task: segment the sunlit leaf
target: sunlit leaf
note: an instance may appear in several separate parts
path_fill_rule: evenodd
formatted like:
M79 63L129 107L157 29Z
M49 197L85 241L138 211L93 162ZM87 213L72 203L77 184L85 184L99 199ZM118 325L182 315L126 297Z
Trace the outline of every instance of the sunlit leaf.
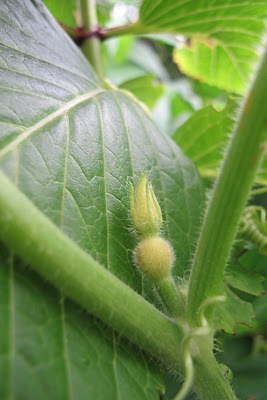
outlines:
M183 72L206 82L225 89L231 92L243 92L249 80L250 73L257 58L258 47L261 42L261 36L264 29L264 20L267 14L267 6L266 2L259 0L242 1L238 0L216 0L209 4L205 1L185 0L174 1L170 0L144 0L140 9L139 30L146 32L159 32L180 33L194 39L189 46L185 43L183 48L176 50L175 59Z

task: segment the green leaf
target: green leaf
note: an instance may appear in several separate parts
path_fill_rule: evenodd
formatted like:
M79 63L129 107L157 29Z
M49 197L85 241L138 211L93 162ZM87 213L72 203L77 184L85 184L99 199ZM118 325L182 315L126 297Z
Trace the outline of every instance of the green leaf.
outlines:
M215 306L215 317L214 321L217 329L220 329L230 333L234 333L236 328L238 324L251 325L252 319L254 317L254 313L253 308L251 304L242 300L235 294L226 286L225 290L227 298L226 302Z
M80 16L81 11L79 6L79 2L76 0L63 0L59 1L49 0L44 0L44 3L55 18L60 22L65 24L66 25L74 28L78 26L81 20L81 14Z
M210 85L214 85L229 92L241 93L245 92L247 83L249 79L253 64L257 61L257 56L252 49L239 47L239 41L235 44L227 44L219 42L215 40L208 39L204 41L200 40L191 40L189 47L186 43L182 48L174 51L174 60L177 64L181 72L201 81L203 81Z
M182 275L189 265L199 223L203 196L201 184L196 169L171 140L158 131L151 119L131 98L115 90L107 91L101 87L93 71L82 54L39 1L28 1L8 0L1 7L1 35L0 150L0 167L18 187L49 218L86 251L135 290L153 299L150 286L144 282L132 262L132 252L138 239L130 232L128 180L137 178L141 172L148 172L161 205L165 222L164 234L172 243L177 254L176 273ZM41 279L17 258L11 251L2 245L0 263L0 377L0 398L53 399L76 399L101 398L158 399L158 391L163 389L161 376L157 368L152 366L141 352L126 343L107 327L72 303Z
M130 60L141 68L149 74L153 75L157 77L163 81L168 80L169 76L167 70L163 64L161 59L155 50L148 44L140 40L136 40L130 55Z
M223 344L224 352L220 353L220 357L224 363L230 367L233 372L233 379L232 383L235 388L236 394L240 400L246 400L250 399L265 400L266 396L267 368L267 359L266 354L256 354L254 348L255 348L255 344L261 337L262 341L264 337L255 335L253 337L239 334L235 336L222 334L219 341L223 340Z
M125 89L130 91L140 100L146 104L149 108L153 108L157 101L163 94L165 89L163 84L156 81L155 76L150 75L140 77L127 81L120 85L120 89Z
M194 113L174 134L173 137L175 141L183 150L187 155L197 166L202 176L211 177L216 176L219 163L222 158L222 150L226 142L228 134L231 132L231 128L233 124L233 111L236 106L235 102L230 101L223 111L218 112L210 105L203 108Z
M106 61L106 68L109 68L109 65L111 61L112 60L117 66L126 62L129 57L129 53L130 53L134 44L134 37L132 36L123 36L118 38L114 38L110 40L105 42L104 45L107 52Z
M223 152L222 151L226 144L234 122L235 112L237 108L237 102L234 100L229 100L227 105L223 110L217 111L211 104L195 112L185 123L180 126L173 135L173 139L182 149L185 153L195 164L198 168L202 177L213 178L217 176L219 166L222 159ZM267 157L265 156L256 178L256 183L267 186Z
M233 363L234 373L234 377L233 384L237 389L237 394L241 400L248 400L248 394L250 399L265 400L266 396L267 364L267 359L266 355L262 354L263 355L252 355L244 359L238 363Z
M104 48L106 51L105 73L110 80L117 85L121 85L124 81L134 79L146 75L152 75L158 78L162 81L168 80L168 74L160 58L153 48L143 41L137 39L132 44L130 38L126 36L124 39L124 43L131 43L131 45L127 50L127 52L122 51L126 49L121 44L122 38L114 38L104 42ZM123 60L125 56L129 57L128 61L122 63L118 62ZM130 50L130 54L128 55L129 50Z
M253 273L247 270L241 265L231 265L227 269L225 276L225 280L227 284L234 288L253 295L258 296L262 294L264 290L262 285L264 278L260 275L256 273Z
M225 89L231 92L244 92L254 63L257 59L257 47L260 43L264 27L264 20L267 14L267 3L260 0L241 1L237 0L216 0L209 4L205 1L185 0L174 1L170 0L163 1L145 0L140 9L139 29L148 32L160 32L181 33L194 39L189 48L186 44L182 49L175 50L175 59L183 72L211 84Z

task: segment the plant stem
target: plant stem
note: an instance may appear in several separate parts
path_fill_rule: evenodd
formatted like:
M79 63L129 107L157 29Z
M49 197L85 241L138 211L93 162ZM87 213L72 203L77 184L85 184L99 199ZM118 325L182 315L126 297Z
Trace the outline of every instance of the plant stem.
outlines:
M163 361L168 365L174 365L178 372L183 371L180 344L184 335L183 330L130 288L102 266L65 235L45 216L37 209L33 203L10 182L4 174L0 171L0 236L3 241L27 262L31 264L32 268L68 296L118 331L133 342Z
M130 35L134 34L136 35L141 34L144 32L143 31L138 23L131 23L129 24L112 28L104 30L102 35L103 39L107 39L113 37L125 35Z
M103 267L64 234L21 192L9 180L4 174L0 171L0 236L3 241L27 262L31 264L32 268L68 296L133 342L163 362L170 368L184 376L185 371L182 354L182 345L185 335L183 329L165 316L139 295ZM230 386L226 382L220 383L222 376L215 375L216 362L211 354L204 348L199 357L205 368L196 371L196 391L202 394L204 400L234 400ZM214 387L218 385L223 387L215 397L210 388L210 379L209 374L213 374L211 380ZM210 361L206 362L206 353L214 364L214 368L209 366ZM207 342L206 347L211 345L212 341L209 337Z
M82 47L82 51L90 62L93 67L101 80L104 76L102 61L101 50L101 43L99 37L91 37L86 40ZM81 9L83 28L89 31L94 31L98 25L97 15L96 10L96 4L95 0L81 0Z
M237 400L237 399L231 387L226 379L223 375L219 365L211 353L208 357L206 353L203 358L202 353L198 358L194 359L194 388L196 392L201 399L208 400L217 400L222 399L233 400Z
M223 276L225 267L246 201L264 151L266 124L267 82L267 52L266 52L255 80L244 104L238 121L236 125L225 155L223 164L216 182L205 217L197 246L190 278L188 300L188 314L192 324L198 324L198 313L200 305L209 297L217 296L223 294Z
M170 314L174 319L183 317L185 305L181 296L178 291L177 287L176 286L172 275L170 275L170 276L162 280L160 280L156 283L156 287L158 291L163 302L167 308Z

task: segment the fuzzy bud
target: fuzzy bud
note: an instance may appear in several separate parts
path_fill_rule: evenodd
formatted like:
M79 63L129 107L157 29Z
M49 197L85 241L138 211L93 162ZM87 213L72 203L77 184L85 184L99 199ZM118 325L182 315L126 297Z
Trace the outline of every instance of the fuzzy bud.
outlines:
M158 281L168 277L170 275L171 271L174 261L174 253L170 243L166 240L158 236L150 237L151 238L144 239L139 243L135 251L135 262L139 269L143 273L149 277L154 281Z
M130 183L130 197L131 215L133 224L138 233L144 237L147 237L155 235L159 233L162 223L162 215L160 207L153 190L151 184L148 182L146 174L142 174L135 189L135 191Z

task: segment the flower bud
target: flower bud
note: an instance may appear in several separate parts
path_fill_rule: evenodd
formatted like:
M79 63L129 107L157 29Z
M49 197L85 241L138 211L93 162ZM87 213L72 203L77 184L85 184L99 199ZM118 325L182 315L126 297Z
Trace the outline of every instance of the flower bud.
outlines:
M162 223L162 215L160 207L153 190L151 184L148 182L146 174L142 174L134 191L132 184L130 182L130 198L131 214L132 220L134 227L141 236L148 237L159 233Z
M169 242L158 236L157 236L144 239L139 243L135 251L134 258L135 256L135 262L140 271L149 277L154 281L158 281L168 277L170 275L171 271L174 261L174 253L172 248Z

